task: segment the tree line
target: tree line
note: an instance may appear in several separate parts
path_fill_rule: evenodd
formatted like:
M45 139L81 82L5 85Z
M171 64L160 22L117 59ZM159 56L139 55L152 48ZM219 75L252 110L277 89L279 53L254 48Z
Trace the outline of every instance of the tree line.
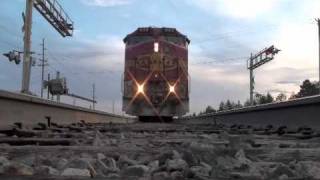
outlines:
M300 89L298 93L292 93L290 97L287 97L287 95L283 93L279 93L276 97L273 97L270 93L264 94L262 94L256 93L253 100L253 105L258 105L276 102L280 102L300 98L311 96L319 94L320 89L319 88L319 82L311 82L311 81L307 79L300 85ZM239 101L239 100L235 102L230 100L225 101L221 101L218 108L216 109L209 105L202 111L200 111L198 115L217 112L218 111L224 111L246 107L251 106L250 100L247 99L243 104ZM194 113L193 116L196 116L196 113Z

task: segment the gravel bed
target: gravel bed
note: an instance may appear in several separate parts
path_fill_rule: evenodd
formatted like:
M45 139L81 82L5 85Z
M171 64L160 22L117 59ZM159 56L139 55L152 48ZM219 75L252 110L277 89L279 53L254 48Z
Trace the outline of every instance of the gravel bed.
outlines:
M288 179L320 179L320 142L318 136L303 138L300 132L287 134L267 133L257 133L252 129L243 130L217 125L197 124L197 125L153 123L117 124L88 124L81 123L64 126L50 128L43 126L32 129L17 130L6 134L0 133L0 179L16 179L22 178L47 179L139 179L170 180L191 179L199 180L214 179L277 179L281 180Z

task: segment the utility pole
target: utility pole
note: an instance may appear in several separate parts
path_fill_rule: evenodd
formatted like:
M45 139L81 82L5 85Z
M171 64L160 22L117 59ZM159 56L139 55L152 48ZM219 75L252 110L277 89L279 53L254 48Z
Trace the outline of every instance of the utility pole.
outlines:
M56 73L56 79L60 79L60 72L58 70ZM60 96L61 95L57 94L57 102L60 102Z
M115 102L116 101L112 100L112 112L114 115L115 111Z
M250 73L250 104L253 105L253 101L254 87L254 82L253 69L251 68L249 69ZM249 64L250 62L250 67L252 67L253 63L253 57L252 52L250 56L250 60Z
M95 109L95 83L93 83L92 88L93 88L92 91L92 97L93 101L92 102L92 107L94 111Z
M319 45L319 53L318 51L319 55L319 77L318 81L319 79L318 85L319 83L319 95L320 93L320 18L316 19L318 26L318 31Z
M49 92L50 94L49 89L49 85L47 88L47 98L49 101L50 97L50 95ZM50 73L48 73L48 82L50 82Z
M46 66L45 61L45 39L43 38L42 42L41 46L42 44L42 57L41 64L42 72L41 87L41 98L43 98L44 82L44 67Z
M24 93L30 94L29 85L30 85L31 65L31 38L32 20L32 16L33 0L26 0L26 6L24 24L23 28L24 32L24 45L23 64L22 84L21 92Z

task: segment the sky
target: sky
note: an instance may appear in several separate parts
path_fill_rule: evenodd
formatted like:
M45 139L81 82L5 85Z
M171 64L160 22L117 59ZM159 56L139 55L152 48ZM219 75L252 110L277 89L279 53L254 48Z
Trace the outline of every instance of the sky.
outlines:
M254 71L255 79L255 92L262 93L270 92L275 96L281 92L289 95L299 90L299 86L304 79L318 80L318 55L317 26L314 18L320 18L320 0L172 0L58 0L74 22L75 31L73 37L62 38L34 8L32 35L32 49L35 60L40 58L42 38L45 38L46 49L45 54L49 64L45 70L45 74L49 73L54 77L56 71L60 71L61 75L67 78L68 86L71 93L87 97L92 97L92 84L96 83L97 109L112 112L114 103L114 112L120 114L122 105L121 82L124 66L124 45L122 39L137 28L150 26L165 27L173 27L187 36L191 41L189 48L189 73L191 77L190 108L190 113L202 111L208 104L216 108L221 101L229 100L244 102L249 96L249 72L246 67L247 61L251 53L255 54L266 47L273 45L281 50L274 60L262 66ZM1 0L0 23L0 54L13 50L23 50L23 35L21 29L23 21L21 15L25 8L25 0ZM0 56L0 89L18 92L21 88L22 64L18 65L9 62L4 56ZM31 91L40 95L41 69L38 61L36 66L32 67L31 84ZM89 103L66 97L62 97L63 102L89 107Z

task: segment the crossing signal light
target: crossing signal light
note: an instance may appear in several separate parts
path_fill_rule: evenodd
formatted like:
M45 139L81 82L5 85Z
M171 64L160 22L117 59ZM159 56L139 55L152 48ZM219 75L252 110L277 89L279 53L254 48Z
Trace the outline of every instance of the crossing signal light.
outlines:
M14 61L17 65L20 64L21 60L20 52L12 51L11 51L7 53L2 54L5 56L9 59L10 62Z

